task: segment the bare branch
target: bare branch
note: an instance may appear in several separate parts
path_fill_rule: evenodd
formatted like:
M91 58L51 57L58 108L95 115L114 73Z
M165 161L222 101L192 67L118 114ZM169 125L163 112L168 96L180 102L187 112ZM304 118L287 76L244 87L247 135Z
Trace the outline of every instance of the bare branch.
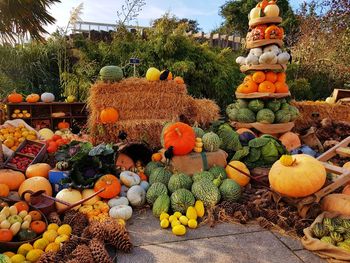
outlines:
M146 1L144 0L125 0L125 4L123 4L120 11L117 11L118 20L118 24L121 25L129 25L131 21L134 21L142 10L142 8L146 5Z

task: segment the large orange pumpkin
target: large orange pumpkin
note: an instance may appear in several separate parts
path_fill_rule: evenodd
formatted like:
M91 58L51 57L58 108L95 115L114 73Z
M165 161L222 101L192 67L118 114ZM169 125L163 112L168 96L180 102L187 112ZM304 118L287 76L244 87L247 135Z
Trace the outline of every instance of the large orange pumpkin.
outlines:
M26 190L30 190L34 192L41 190L44 190L47 195L52 196L52 188L50 183L46 178L42 177L36 177L38 176L30 178L29 178L24 181L21 185L18 190L19 195L21 196ZM30 195L29 194L25 194L25 199L28 203L30 199Z
M15 191L18 190L18 189L25 179L25 177L23 173L9 169L0 169L0 184L6 184L9 188L11 191Z
M26 97L26 102L31 103L35 103L39 101L40 100L40 96L37 94L31 94Z
M97 195L99 196L106 199L110 199L115 197L119 194L121 189L121 185L117 177L111 174L106 174L98 179L95 184L94 187L94 191L96 192L103 188L105 188L106 189Z
M279 137L279 139L282 143L287 149L289 151L291 151L301 146L301 142L299 136L296 134L292 132L288 132Z
M275 191L283 195L296 198L309 196L322 188L326 180L326 171L324 165L316 159L308 155L302 154L289 156L284 155L277 161L272 166L269 173L269 180L271 188Z
M29 178L37 176L48 178L49 172L51 168L49 164L45 163L36 163L38 164L33 164L28 167L26 171L26 177Z
M109 123L113 123L117 122L119 118L119 114L117 110L115 108L111 107L106 107L108 108L103 109L100 114L100 119L101 123L105 124Z
M172 146L174 147L174 155L185 155L191 152L193 149L195 145L195 133L192 127L184 123L180 122L176 122L176 123L169 125L165 130L163 135L164 143L165 148L167 149Z
M10 190L8 186L9 185L4 184L0 184L0 197L7 197L9 194Z
M14 103L19 103L23 101L23 96L20 94L19 94L15 91L7 96L9 97L7 98L9 102Z

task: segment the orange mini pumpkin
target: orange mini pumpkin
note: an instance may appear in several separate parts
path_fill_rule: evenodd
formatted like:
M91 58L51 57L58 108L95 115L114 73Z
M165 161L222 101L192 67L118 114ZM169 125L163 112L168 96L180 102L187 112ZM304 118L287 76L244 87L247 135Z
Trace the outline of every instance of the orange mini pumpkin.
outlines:
M274 83L277 81L277 74L274 72L270 71L265 74L266 78L266 80L271 82Z
M40 96L37 94L31 94L26 97L26 102L31 103L35 103L39 101L40 100Z
M4 184L0 184L0 197L7 197L9 194L10 190L8 185Z
M178 76L174 78L174 81L178 84L184 84L185 83L183 78L179 76Z
M277 81L282 82L286 82L286 73L284 72L279 72L281 73L277 73Z
M113 123L117 122L119 118L119 114L117 110L115 108L111 107L106 107L108 108L103 109L100 114L100 121L104 124Z
M258 91L264 93L275 93L276 89L275 85L271 82L269 81L265 81L261 83L260 84L258 88Z
M14 205L17 209L18 212L25 211L29 211L29 204L28 206L27 202L23 201L19 201L14 204Z
M58 129L62 130L63 129L69 129L70 128L70 124L64 120L63 121L58 123Z
M287 84L284 82L279 82L279 81L275 83L276 91L276 93L287 93L289 92L289 88Z
M95 184L94 189L95 192L99 191L100 189L104 188L106 189L97 195L101 197L101 198L110 199L115 197L119 194L121 189L121 185L118 179L118 178L111 174L106 174L98 179Z
M154 153L152 156L152 161L158 162L162 160L162 154L160 153Z
M252 80L257 83L259 84L260 83L264 82L266 78L266 77L265 73L261 71L258 71L254 73L252 77Z
M251 80L249 80L245 82L238 87L237 90L238 93L242 93L246 94L253 93L258 91L258 84Z
M32 221L30 225L30 227L36 234L40 234L44 232L46 229L46 223L42 221L38 220L39 221Z
M19 94L15 91L7 96L9 97L7 98L10 103L19 103L23 101L23 96L20 94Z
M7 229L0 229L0 242L8 242L12 240L13 236L13 234L11 230Z

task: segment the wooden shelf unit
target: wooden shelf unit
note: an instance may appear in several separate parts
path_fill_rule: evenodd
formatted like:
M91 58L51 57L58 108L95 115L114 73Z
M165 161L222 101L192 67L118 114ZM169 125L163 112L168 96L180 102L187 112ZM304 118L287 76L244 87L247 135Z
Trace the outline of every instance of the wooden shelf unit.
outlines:
M79 123L85 124L87 119L87 115L86 104L81 102L68 103L64 102L58 102L46 103L42 102L34 103L29 103L24 102L20 103L7 103L7 116L8 120L13 120L12 115L16 109L21 110L27 110L32 116L28 118L20 118L23 120L29 125L36 129L44 128L42 127L38 127L40 121L47 123L46 127L53 130L57 129L57 124L64 120L69 123L72 128L74 120ZM52 117L51 114L56 112L63 112L67 115L63 117Z

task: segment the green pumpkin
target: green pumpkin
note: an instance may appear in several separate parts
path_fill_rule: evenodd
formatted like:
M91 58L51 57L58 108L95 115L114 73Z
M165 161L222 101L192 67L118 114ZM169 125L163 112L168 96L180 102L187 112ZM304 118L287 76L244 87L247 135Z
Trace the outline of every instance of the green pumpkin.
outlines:
M241 189L240 185L235 182L234 180L230 179L225 179L222 183L219 188L222 199L222 200L227 201L236 202L241 196Z
M149 177L149 181L150 185L157 182L163 183L164 185L168 185L168 183L172 174L168 169L163 167L161 167L153 169Z
M319 239L327 235L329 231L328 230L326 226L323 226L325 225L321 223L317 223L312 227L312 231L315 237L319 238Z
M106 81L112 81L112 82L116 81L120 81L123 77L123 72L121 68L117 66L106 66L100 69L100 76L101 80Z
M177 190L173 193L172 194L170 198L171 200L171 205L173 212L179 212L183 214L185 214L189 206L193 206L195 203L195 198L191 192L191 191L182 188Z
M215 152L219 150L221 144L221 140L219 136L215 133L214 132L210 132L205 134L204 135L202 139L203 144L203 148L208 152Z
M33 231L28 229L23 229L18 232L17 236L20 241L26 241L31 240L35 238L36 238L37 234Z

